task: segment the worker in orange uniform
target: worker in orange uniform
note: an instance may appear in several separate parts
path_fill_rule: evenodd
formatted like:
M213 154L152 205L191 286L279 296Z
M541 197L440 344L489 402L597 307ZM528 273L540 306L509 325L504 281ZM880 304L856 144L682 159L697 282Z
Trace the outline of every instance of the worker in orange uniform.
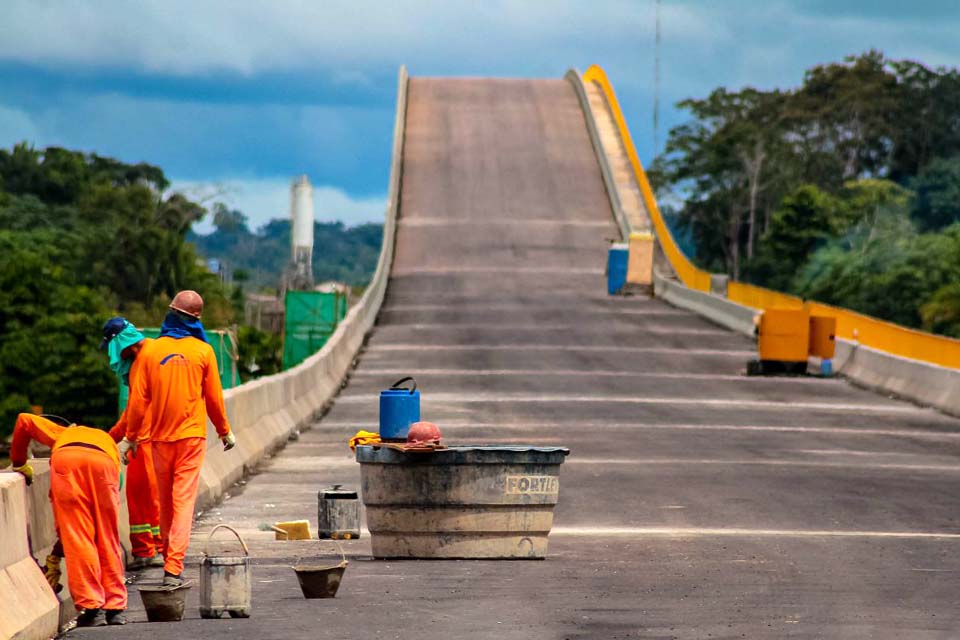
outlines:
M201 469L205 454L208 415L214 425L226 451L232 449L236 443L227 418L216 359L200 321L204 302L198 293L189 290L180 292L174 297L163 323L160 337L141 350L138 375L133 379L126 413L127 435L118 443L122 459L126 462L135 451L144 428L149 428L160 503L160 525L165 554L163 585L174 587L182 585L183 560L188 546ZM150 411L150 425L146 425L143 417Z
M130 538L133 560L128 567L133 570L163 566L162 543L160 534L159 505L151 445L149 441L149 428L144 428L141 434L136 454L127 468L126 491L129 515ZM127 433L126 406L131 378L135 379L139 371L138 355L143 348L152 342L123 317L113 317L104 324L101 349L108 351L110 366L120 380L122 416L109 432L115 442L120 442ZM148 426L150 420L144 419Z
M118 527L119 509L120 461L118 447L107 433L99 429L74 425L64 427L42 417L29 414L20 414L15 422L10 455L14 470L23 474L28 483L32 482L33 470L27 459L29 442L34 440L53 449L50 460L50 493L56 525L63 546L68 576L68 583L76 608L80 611L77 626L97 626L126 624L127 591L124 582L124 571Z

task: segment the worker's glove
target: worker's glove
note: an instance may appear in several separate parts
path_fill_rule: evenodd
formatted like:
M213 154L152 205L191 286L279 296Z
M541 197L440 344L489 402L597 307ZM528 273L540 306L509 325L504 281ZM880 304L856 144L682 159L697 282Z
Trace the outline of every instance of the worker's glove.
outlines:
M220 439L223 444L223 450L228 451L235 447L236 443L236 439L233 433L229 431L229 433L221 437Z
M15 466L13 467L13 471L20 473L25 479L26 485L29 486L33 483L34 471L31 465L27 463L19 467Z
M121 460L124 465L129 464L130 459L134 459L138 447L138 443L129 441L125 436L118 444L118 448Z
M43 571L46 580L55 593L59 593L62 587L60 583L61 573L60 565L61 561L61 557L57 555L51 554L46 557L46 562Z

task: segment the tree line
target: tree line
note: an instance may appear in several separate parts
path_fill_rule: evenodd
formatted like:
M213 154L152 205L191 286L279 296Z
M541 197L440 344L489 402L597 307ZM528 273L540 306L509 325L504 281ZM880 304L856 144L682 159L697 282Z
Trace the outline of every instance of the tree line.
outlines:
M209 258L216 258L226 263L230 270L242 272L252 288L266 290L278 288L291 256L291 225L289 219L273 219L255 230L251 230L247 216L242 212L217 201L211 208L214 231L205 235L190 233L187 238L194 243L201 254ZM379 258L383 225L371 223L348 227L342 222L314 222L314 245L312 259L315 282L332 280L358 287L366 286L372 276Z
M690 120L671 130L664 152L651 166L650 174L665 214L683 240L693 246L696 262L705 269L729 274L733 278L852 309L909 326L960 337L960 72L953 68L932 68L911 60L890 60L877 50L807 70L799 87L773 90L717 88L705 98L683 100L677 105L689 113Z
M8 434L16 413L40 406L43 411L96 426L112 425L117 415L117 381L108 366L106 354L98 350L102 326L108 317L122 313L139 326L158 326L175 291L187 288L198 290L205 298L204 322L210 327L222 327L234 321L235 311L217 276L210 274L186 237L191 225L207 213L201 205L178 193L166 194L169 183L161 169L148 164L126 164L113 159L54 147L38 150L24 143L0 151L0 436Z

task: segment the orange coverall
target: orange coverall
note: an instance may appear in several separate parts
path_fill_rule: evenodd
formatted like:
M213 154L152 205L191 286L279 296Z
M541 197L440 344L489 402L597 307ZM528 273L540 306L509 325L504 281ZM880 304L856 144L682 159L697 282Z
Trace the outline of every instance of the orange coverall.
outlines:
M83 426L64 427L42 417L20 413L15 424L10 457L14 467L26 464L29 442L34 440L52 448L50 495L59 536L63 544L70 591L77 609L96 609L123 610L128 605L118 527L120 505L119 488L120 461L117 446L105 431Z
M160 526L158 493L151 442L146 439L140 441L135 455L127 466L126 487L132 555L138 558L150 558L163 551ZM108 434L118 443L127 433L126 411Z
M136 442L144 428L149 429L159 497L161 538L165 549L165 573L180 576L189 540L201 469L205 454L208 415L221 438L230 433L215 354L210 345L193 337L176 338L160 337L142 349L136 361L142 361L138 377L132 378L129 401L126 412L128 441ZM150 425L145 424L144 416L149 409Z
M145 416L144 421L147 426L142 432L137 451L127 468L126 487L132 555L137 558L150 558L163 551L159 522L159 505L156 480L153 464L152 449L149 440L149 417ZM108 434L118 443L127 433L126 410L124 413ZM139 360L134 358L129 373L129 380L134 380L139 374ZM150 344L153 340L147 337L143 343L144 348Z

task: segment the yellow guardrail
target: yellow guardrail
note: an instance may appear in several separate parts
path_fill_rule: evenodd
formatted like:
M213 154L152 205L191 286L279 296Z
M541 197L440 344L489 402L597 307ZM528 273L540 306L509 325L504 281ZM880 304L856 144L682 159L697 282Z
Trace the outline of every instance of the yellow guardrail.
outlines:
M702 291L710 291L710 273L696 267L683 253L674 240L659 210L647 177L638 156L616 96L604 70L597 65L593 65L583 74L584 83L594 82L604 94L620 134L621 139L638 182L647 212L653 223L659 242L671 265L684 285L690 288Z
M833 316L837 319L836 337L857 342L874 349L898 356L930 363L950 368L960 369L960 341L915 330L844 309L802 299L798 297L740 282L730 281L727 287L727 298L732 301L756 309L809 307L811 314ZM661 215L647 177L638 156L616 96L604 70L594 64L582 75L585 83L595 83L604 94L619 132L661 247L674 270L685 286L700 291L710 292L710 273L695 266L680 250Z
M778 308L803 308L804 300L798 297L749 284L736 281L730 281L727 286L727 298L734 302L757 309Z
M856 342L877 350L901 357L930 363L949 368L960 369L960 340L919 331L881 320L852 311L812 301L807 301L811 314L831 316L837 318L836 337Z

